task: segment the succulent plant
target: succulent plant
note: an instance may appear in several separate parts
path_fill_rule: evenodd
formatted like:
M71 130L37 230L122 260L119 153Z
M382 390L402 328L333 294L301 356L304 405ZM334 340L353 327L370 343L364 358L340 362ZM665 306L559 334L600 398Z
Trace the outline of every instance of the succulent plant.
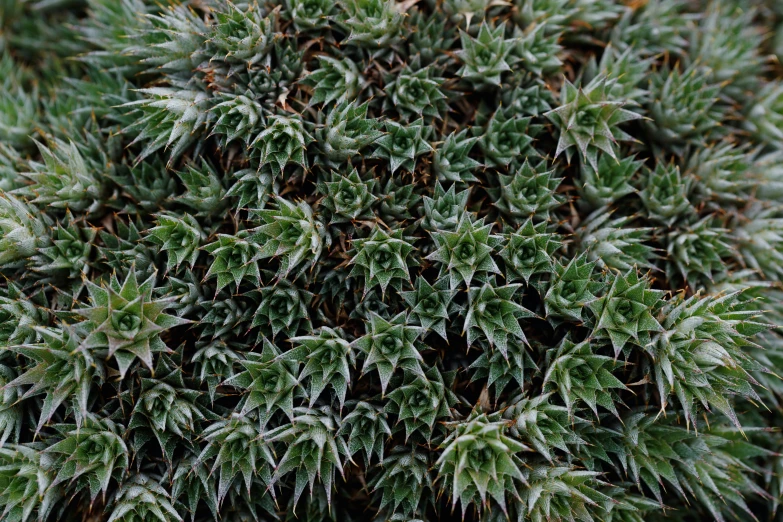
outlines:
M0 0L0 520L14 522L75 520L142 521L423 522L456 518L480 522L780 520L782 510L783 340L783 133L783 7L766 0L280 0L160 0Z
M311 335L291 338L291 342L296 346L276 358L281 361L293 361L298 365L303 363L304 367L298 374L298 379L307 383L310 409L328 386L333 391L341 408L344 403L351 377L350 368L356 365L356 357L352 345L344 339L340 331L331 329L327 327L321 327Z
M380 226L376 226L368 238L354 240L353 247L356 253L350 262L354 265L350 275L357 277L364 276L364 294L375 286L380 286L383 294L390 285L399 291L404 282L410 281L408 266L413 261L410 257L414 247L403 237L403 231L399 230L391 235L384 231Z
M416 278L415 290L401 292L401 296L411 308L410 319L416 322L426 331L435 331L445 340L447 340L447 327L451 319L460 308L454 299L456 292L450 288L447 280L443 279L438 280L433 286L423 278Z
M431 146L426 140L426 129L422 120L420 119L405 125L389 120L385 124L386 133L374 141L376 146L373 156L388 161L390 170L393 173L400 168L413 172L418 157L432 150Z
M122 284L116 276L112 276L107 284L97 285L88 281L87 286L92 306L74 310L86 320L83 328L90 332L82 344L88 348L95 349L107 349L109 356L114 357L122 375L126 373L133 362L138 358L150 369L153 365L153 352L164 352L168 349L159 335L166 330L190 322L189 320L163 313L169 306L171 299L152 299L155 282L154 276L138 284L135 271L131 270Z
M378 120L366 118L368 107L367 103L359 105L355 103L342 103L330 111L322 126L318 126L314 133L319 149L326 163L335 168L345 163L350 163L364 149L368 147L384 134L379 129Z
M310 100L310 105L350 102L355 100L364 86L365 81L355 62L347 57L341 60L326 56L319 56L319 67L310 73L301 83L313 88L313 94Z
M461 218L454 231L440 231L430 232L437 249L426 259L438 262L440 266L440 278L448 278L450 288L454 290L462 283L469 287L474 277L481 281L486 280L489 274L501 272L490 254L502 243L502 237L491 234L492 225L473 219L466 213Z
M330 223L342 223L357 220L371 220L375 217L372 211L372 207L378 198L372 193L376 183L374 179L362 179L355 168L345 177L332 170L330 180L322 182L319 191L326 196L321 204L332 214Z
M522 481L523 477L520 468L521 462L517 454L527 448L524 444L505 434L508 425L496 415L490 416L473 411L467 419L447 424L451 432L442 444L443 450L437 462L439 475L446 481L445 488L452 500L452 506L459 501L464 512L468 505L487 506L491 497L505 513L506 509L506 492L515 490L514 481Z
M543 222L536 224L531 219L527 219L518 229L507 236L503 247L499 253L505 264L505 273L508 280L512 282L521 279L528 283L533 275L550 273L554 265L553 255L561 246L559 235L547 232L547 223Z
M68 481L77 483L75 491L88 487L91 499L95 499L99 493L106 495L112 479L117 480L122 472L129 465L129 451L121 435L122 427L108 420L100 420L87 417L83 425L78 428L72 425L60 427L64 439L46 448L45 454L53 460L52 465L58 470L51 486Z
M302 273L307 269L307 265L299 266L306 262L312 266L319 258L325 245L329 243L329 237L325 235L325 231L322 223L316 219L312 209L306 202L302 201L295 205L284 198L277 198L278 209L274 210L270 209L255 211L263 224L251 231L250 238L260 246L260 259L279 258L278 278L284 276L297 269L295 273Z
M464 330L467 334L467 340L469 347L477 338L485 338L491 346L498 348L503 355L507 353L509 341L520 342L527 342L525 335L519 324L519 319L535 317L533 313L514 301L513 297L522 284L513 284L502 286L493 286L486 282L483 286L469 288L469 303L465 320Z
M633 137L617 127L619 124L642 118L639 114L623 108L624 102L612 101L607 96L607 78L599 75L583 88L578 88L566 80L561 90L559 107L544 115L560 129L560 136L555 154L557 156L565 152L569 163L573 155L573 146L578 149L583 160L597 171L598 167L597 157L599 150L616 160L615 143L619 141L633 141Z
M662 291L649 288L649 281L639 278L635 270L631 270L626 274L616 274L612 279L610 286L600 298L589 305L596 317L596 322L593 332L594 339L608 339L612 345L617 358L630 341L639 346L645 346L650 343L650 337L654 332L659 332L663 329L654 316L662 300Z
M291 117L273 115L268 118L269 124L250 143L250 147L256 150L259 155L259 161L264 164L269 162L276 166L278 171L282 171L287 165L293 163L307 169L308 165L305 153L306 145L314 139L304 130L302 123L299 119Z
M295 409L295 416L291 423L270 431L268 435L270 442L281 441L288 442L287 450L280 458L273 477L273 483L285 474L295 471L296 484L293 501L295 505L307 484L312 494L316 478L322 483L329 501L336 471L343 475L343 464L341 457L348 455L348 446L339 431L339 420L328 406L316 409L301 407Z
M511 55L514 48L511 42L505 38L505 26L501 24L494 28L483 22L475 39L465 32L460 32L461 46L458 56L463 65L457 74L475 88L482 88L494 86L500 86L502 74L512 70L509 62L515 62Z
M352 343L354 347L363 353L364 357L362 373L375 369L379 373L382 394L386 394L386 389L392 376L397 369L416 374L424 375L421 363L423 359L416 344L417 339L420 334L420 327L408 325L406 315L402 313L387 321L375 313L370 316L367 333Z
M555 170L547 170L541 165L532 168L527 158L521 168L512 175L499 174L499 189L489 189L490 194L496 199L495 204L503 214L513 220L535 216L539 219L546 219L550 211L562 204L562 200L555 192L562 179L555 177Z

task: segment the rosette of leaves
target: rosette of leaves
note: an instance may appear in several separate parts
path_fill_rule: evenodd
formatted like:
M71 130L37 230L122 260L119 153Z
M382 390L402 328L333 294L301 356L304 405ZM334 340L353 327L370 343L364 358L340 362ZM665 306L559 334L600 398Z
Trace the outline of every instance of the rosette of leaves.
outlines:
M654 248L646 244L651 238L652 228L636 228L627 226L634 220L634 216L620 216L613 219L613 208L604 206L588 215L575 232L580 248L584 250L591 261L596 261L598 268L608 267L613 269L626 271L635 266L652 268L652 261L655 257Z
M386 96L384 100L384 110L393 108L406 120L413 120L424 116L429 122L433 119L441 119L441 114L445 113L447 109L445 101L446 97L441 89L444 79L433 75L433 67L421 67L418 58L414 58L411 64L407 65L397 72L390 75L384 89Z
M325 55L318 57L319 66L302 80L301 84L312 88L313 92L309 104L314 105L321 104L328 105L334 101L337 105L354 101L367 83L355 62L348 57L338 59Z
M130 270L124 282L120 283L115 274L101 286L89 281L85 283L89 293L91 306L73 311L87 320L81 327L89 333L82 345L89 349L108 349L108 355L115 358L122 376L126 374L131 365L138 357L151 370L153 353L169 350L159 335L164 331L191 322L162 312L171 306L172 298L152 299L155 282L155 275L139 284L134 270Z
M353 244L354 255L350 262L354 266L350 275L354 277L364 276L364 295L375 286L380 286L383 294L390 285L398 291L401 291L403 283L410 282L409 265L416 264L411 255L414 248L403 235L403 230L399 229L389 234L380 226L375 226L371 235L365 239L354 239Z
M758 488L746 474L747 470L738 457L743 450L756 454L765 454L764 450L750 443L735 444L732 440L734 434L720 429L704 433L689 430L671 421L655 422L655 417L638 410L624 417L622 424L618 423L602 428L590 441L606 449L605 460L612 454L638 486L644 485L649 488L659 505L663 500L664 487L671 486L679 497L686 500L691 496L705 507L715 518L722 518L715 502L722 498L731 504L733 512L751 514L742 490L755 492Z
M186 169L176 173L186 188L186 192L179 199L182 203L196 211L196 216L215 218L225 212L229 202L223 179L209 161L202 159L201 163L189 162Z
M307 170L308 166L307 157L305 153L307 145L314 140L311 135L306 131L300 118L292 116L270 115L267 120L268 124L265 129L256 136L250 143L250 147L258 156L261 164L269 163L277 167L278 172L282 172L288 164L296 164Z
M216 295L212 300L207 299L199 302L199 307L205 311L199 322L199 338L203 340L213 340L229 334L236 335L249 330L256 304L244 296L236 296L230 297L224 292Z
M52 487L54 472L43 467L41 443L31 443L24 445L9 445L0 448L0 516L9 521L21 521L30 520L33 515L40 520L46 519L52 512L64 494L62 488Z
M279 194L279 186L275 179L277 174L271 166L262 166L260 170L250 169L242 169L232 173L236 179L225 195L227 197L234 197L238 199L236 205L238 209L247 208L264 209L272 196Z
M128 427L134 434L134 449L137 454L142 446L153 437L157 440L164 455L168 460L172 460L178 444L189 446L190 441L207 420L216 420L218 417L207 409L202 400L203 393L192 389L186 384L181 366L181 349L173 358L163 355L158 359L154 374L142 376L141 381L140 394L135 404Z
M426 498L425 492L434 490L427 453L403 446L397 446L382 462L381 470L370 483L376 493L381 497L380 504L381 511L388 510L401 517L410 516L414 517L426 506L422 506L422 500ZM394 521L394 514L388 518Z
M276 360L295 362L298 366L304 363L304 367L298 374L299 381L307 384L309 403L311 409L327 387L332 389L342 409L351 377L350 369L356 365L356 358L353 348L349 342L345 340L342 331L323 326L316 330L312 335L295 337L290 339L294 346L292 349L278 356Z
M548 76L559 72L563 63L558 57L562 50L559 41L562 35L556 32L550 32L545 22L541 24L532 24L523 31L517 27L514 28L513 46L511 53L520 63L523 68L538 76Z
M416 343L421 331L420 327L409 325L406 312L402 312L388 320L375 313L370 314L369 323L366 327L367 333L354 341L352 345L364 354L364 363L362 369L362 374L375 369L378 373L381 385L382 395L386 394L386 389L393 374L399 369L409 373L425 375L421 365L423 360Z
M671 278L678 276L685 280L688 285L696 286L713 281L716 274L721 274L727 269L722 258L731 256L731 249L725 240L729 230L714 226L716 218L712 215L708 215L694 223L685 225L672 231L666 237L667 255L666 275Z
M521 389L525 386L524 374L526 369L538 369L527 350L523 342L512 342L506 346L505 350L500 350L499 348L485 345L480 339L478 343L482 354L468 367L472 372L471 382L476 382L486 379L487 389L493 389L496 400L512 382Z
M217 387L220 383L234 376L242 358L239 353L235 350L235 346L228 346L225 342L217 341L201 342L196 344L196 350L190 359L194 365L193 378L200 383L207 385L210 398L213 402L216 397Z
M96 260L100 261L94 265L105 269L106 267L120 274L127 274L134 266L139 276L147 277L156 273L156 265L164 262L158 251L153 250L149 245L141 242L142 238L139 228L145 225L139 221L135 222L131 221L126 222L118 218L114 223L115 230L111 232L99 229L98 234L101 242L97 242L99 255Z
M381 221L389 226L404 226L404 222L413 218L421 199L414 185L401 177L388 176L387 180L385 184L379 184L375 186L374 194L378 197L380 201L376 208L376 214Z
M695 213L695 209L688 198L695 181L694 177L687 174L683 176L678 166L671 163L658 162L654 170L648 171L644 189L639 192L639 196L647 212L648 219L671 227L678 221L692 217Z
M29 165L32 172L24 173L25 177L32 181L32 185L17 190L16 192L31 198L31 202L54 208L69 209L74 212L94 213L101 208L105 194L105 186L103 180L96 178L94 172L99 172L107 167L97 165L91 158L85 158L74 141L66 142L54 138L49 147L35 141L43 162L32 161ZM104 165L110 162L104 157Z
M510 282L521 279L529 283L533 275L544 274L552 271L554 265L553 254L561 248L562 244L560 235L547 232L547 223L543 221L535 224L532 219L527 219L519 228L505 237L505 243L499 254L505 264L505 277Z
M516 395L504 406L502 417L512 422L509 428L511 434L522 442L527 444L550 462L554 463L555 449L567 454L571 453L569 446L584 442L574 433L573 426L586 422L581 419L570 417L568 407L550 403L551 392L531 398L523 395Z
M379 405L362 401L347 404L351 411L342 419L341 432L342 437L347 435L348 456L351 457L361 451L365 465L369 466L375 456L379 462L385 463L384 456L384 446L387 440L391 435L391 430L387 422L388 416Z
M454 231L442 231L429 232L437 249L425 259L438 262L440 266L439 278L448 278L450 289L455 290L462 282L469 288L474 278L482 282L487 282L490 274L501 273L491 255L502 242L502 237L491 234L492 224L483 224L483 220L474 220L468 213L464 213Z
M116 494L111 500L111 514L108 522L133 522L137 520L164 520L168 518L181 522L183 520L177 512L172 503L171 495L158 481L149 475L141 473L135 473L125 480Z
M454 301L456 290L451 289L446 279L440 279L432 286L424 277L418 277L414 285L414 290L401 292L401 295L410 308L410 314L409 318L412 323L420 325L425 331L434 331L447 341L447 327L451 319L461 312L461 306Z
M82 426L68 425L58 425L57 429L62 439L45 449L45 459L52 461L48 465L57 470L55 477L51 484L53 488L63 483L69 483L69 488L74 494L88 488L91 501L94 501L100 492L105 498L112 479L119 483L129 463L129 451L122 437L123 427L107 419L100 419L90 415L85 418Z
M607 484L597 478L601 473L564 466L539 465L522 468L523 479L530 487L520 489L521 501L516 510L529 516L531 520L563 519L576 518L579 514L588 512L588 507L604 514L612 508L602 506L614 506L614 500L600 491Z
M40 294L27 295L20 287L9 281L5 289L0 290L0 343L5 346L34 343L40 340L40 336L35 327L50 325L49 304Z
M547 219L550 211L562 205L564 199L555 193L563 178L555 177L556 169L546 170L543 162L533 167L527 158L524 163L514 175L498 174L500 187L487 190L495 200L495 206L505 215L515 219L535 217L539 219Z
M423 197L424 217L421 224L424 229L430 232L441 230L452 230L456 228L462 215L466 212L470 191L464 190L456 193L456 184L453 184L446 192L443 188L439 181L435 186L432 199L428 197Z
M212 133L221 136L221 143L223 147L240 138L247 146L259 133L260 127L266 124L264 109L256 100L245 94L237 94L221 93L224 100L210 108L217 116Z
M234 484L242 481L248 494L257 479L264 484L269 486L268 492L274 495L272 484L272 471L276 465L268 436L260 431L258 420L252 415L240 415L235 413L228 418L211 423L204 429L201 436L207 444L197 458L198 463L211 463L210 474L218 476L217 503L220 504Z
M330 21L336 12L336 6L333 2L321 0L285 0L286 10L282 13L289 17L297 31L304 33L314 32L315 33L329 28Z
M0 191L0 266L5 266L25 260L36 254L40 248L49 246L51 240L46 232L50 221L43 215L12 195Z
M116 184L121 187L130 199L144 211L149 212L157 211L161 208L166 206L170 197L177 192L176 180L166 168L164 163L158 156L153 160L143 161L137 164L129 159L126 164L117 165L114 173L106 173Z
M456 37L456 31L454 26L448 23L441 17L435 14L428 15L417 9L409 11L408 24L413 29L406 39L409 50L409 55L417 55L422 65L430 65L434 63L441 63L447 59L442 52L450 48Z
M371 157L387 160L392 174L401 167L410 172L414 172L417 158L433 150L432 146L426 141L430 128L425 125L423 120L419 119L405 125L389 120L385 121L385 134L374 141L376 148Z
M424 378L414 373L406 373L402 382L391 391L387 397L386 411L396 417L396 422L393 427L393 432L397 432L404 427L406 441L415 435L417 439L427 442L431 440L434 434L436 421L451 418L452 414L450 409L458 400L450 388L454 374L442 372L435 366L426 371Z
M198 221L192 215L185 213L180 216L173 213L160 213L157 218L157 225L149 230L150 239L161 246L161 249L168 253L166 269L178 268L184 262L192 268L198 259L200 243L207 238Z
M625 157L617 161L606 154L601 154L598 163L598 168L594 169L589 163L581 163L580 168L580 175L577 187L581 200L586 202L592 208L598 208L612 204L627 195L637 191L631 182L643 164L642 160L638 160L633 156Z
M610 357L595 352L600 345L594 345L589 339L575 344L567 335L557 347L546 350L546 371L544 375L544 389L557 393L568 409L569 417L573 417L578 403L582 401L598 416L597 406L601 406L619 417L617 406L623 404L615 390L627 390L626 386L611 372L619 364Z
M461 49L456 53L463 65L456 74L476 89L500 86L502 75L511 70L511 65L516 60L512 57L513 43L505 38L505 32L506 28L504 22L493 28L487 22L483 22L476 37L471 37L467 32L460 32Z
M204 45L205 35L210 32L205 20L193 10L181 5L174 5L155 13L150 13L147 19L150 23L137 24L138 13L134 12L129 18L135 22L126 27L129 31L119 38L123 52L140 58L138 66L143 67L148 64L148 70L160 69L165 73L173 75L180 72L192 71L203 61L208 60L207 50ZM135 45L127 45L129 35ZM141 6L141 12L146 12L145 8Z
M81 277L89 274L92 268L93 243L97 235L97 229L84 227L77 224L71 214L67 212L64 220L58 223L52 230L52 241L51 245L39 249L39 255L32 258L34 270L47 276L46 280L55 281L68 281L72 283L71 295L77 295L82 285Z
M284 413L289 419L293 419L294 395L299 385L297 374L298 362L280 357L281 353L278 348L266 339L262 339L263 348L261 353L248 352L239 363L245 370L223 382L224 386L231 386L245 391L246 395L240 410L240 415L246 415L257 410L261 428L265 427L267 423L277 411Z
M635 268L624 274L615 274L605 294L588 305L596 318L593 334L594 339L610 339L616 357L625 349L629 341L638 346L645 346L651 342L651 335L662 330L660 323L654 317L662 303L663 291L651 289L649 280L640 278Z
M379 0L341 0L340 4L344 11L340 21L350 33L344 43L366 51L371 59L386 58L390 56L390 49L398 43L401 37L403 14L402 10L395 4Z
M222 9L217 9L214 13L215 19L211 32L212 36L208 42L216 49L212 60L221 60L229 63L238 69L258 65L270 67L271 52L275 39L279 37L275 31L277 20L277 11L273 11L270 16L265 16L265 11L259 8L257 2L251 2L243 9L230 3ZM233 73L230 69L229 76Z
M741 300L737 292L722 295L701 297L696 295L686 298L679 294L664 304L660 315L662 328L644 348L651 355L652 377L657 388L663 408L667 406L671 394L675 395L688 425L696 422L698 404L708 410L713 408L727 417L739 428L740 422L726 394L735 393L755 401L761 401L753 387L757 381L750 375L750 371L766 371L746 351L753 345L752 336L767 329L769 325L761 321L759 314L748 302Z
M500 418L499 414L488 415L474 410L467 419L451 422L446 425L450 433L441 445L443 450L436 464L438 468L438 479L443 481L442 489L451 497L453 508L459 500L464 514L472 503L478 509L489 507L489 498L493 499L505 513L507 512L506 499L508 495L517 496L518 482L523 482L523 476L520 470L523 463L517 454L528 449L524 444L506 434L509 425Z
M465 318L463 332L467 333L467 341L468 347L480 338L486 339L492 347L496 347L504 356L508 353L508 343L521 342L527 344L527 340L518 319L536 317L533 313L514 301L514 295L522 284L510 284L503 286L494 286L488 282L480 287L471 287L468 291L469 302Z
M340 434L340 417L327 406L317 408L296 407L294 419L290 423L270 431L267 435L271 442L282 442L286 444L286 450L277 465L273 478L273 484L290 472L295 472L296 476L293 501L295 505L307 485L312 495L316 479L322 484L329 502L331 501L332 488L337 470L344 478L342 457L346 458L350 455L348 445Z
M330 224L344 223L352 221L371 221L375 218L371 208L378 199L372 192L378 181L372 178L363 179L357 171L354 167L346 177L332 170L330 180L319 183L319 192L326 195L320 204L331 213Z
M260 251L260 259L279 258L278 278L285 277L293 271L297 276L317 262L325 245L329 246L331 239L326 233L325 228L321 222L316 219L312 208L304 200L295 204L278 196L275 200L278 208L253 211L265 223L252 230L251 239L261 246Z
M623 108L624 102L610 100L607 94L607 80L605 76L598 76L583 88L578 88L565 79L560 96L560 106L544 115L561 130L555 157L565 152L567 160L570 164L574 146L578 149L583 160L589 163L594 169L598 170L598 152L601 151L618 161L615 149L616 141L635 141L634 138L618 127L623 123L641 118L643 116Z
M219 234L214 242L207 244L202 248L214 257L205 278L217 277L216 293L233 282L238 290L243 281L256 285L260 284L261 277L257 261L262 258L261 247L251 239L251 235L248 231L242 230L235 235Z
M358 156L361 151L373 143L382 136L383 132L379 130L379 123L377 119L367 118L368 103L358 105L354 103L340 103L329 111L323 125L318 125L314 132L319 152L323 155L324 163L333 168L337 168L346 163L350 164L354 157Z
M172 481L172 496L176 501L176 506L178 513L186 512L193 518L199 508L199 502L204 501L212 514L216 516L218 508L216 477L210 474L208 466L198 461L197 456L190 456L179 460L174 470Z
M603 287L603 283L594 279L594 269L597 262L588 259L585 253L573 258L565 265L560 262L555 263L551 281L544 296L544 301L547 317L570 320L579 323L584 320L583 309L598 298L597 295Z
M482 164L469 156L473 147L480 138L468 136L468 129L458 132L454 132L446 137L434 150L432 168L440 181L469 182L478 180L471 172Z
M23 344L9 347L11 351L26 357L31 361L25 371L7 383L7 391L12 392L21 391L20 386L31 386L19 394L21 400L44 395L36 429L37 433L54 417L59 407L64 405L72 410L75 419L79 427L88 416L90 406L89 399L94 386L106 377L106 369L100 357L95 357L91 351L83 346L82 339L74 327L64 326L59 329L36 326L35 331L43 342Z
M260 296L260 304L254 315L252 326L261 328L260 336L271 331L272 339L282 332L289 337L301 330L312 330L308 310L308 305L315 295L305 290L285 279L281 279L273 285L261 288L258 292Z
M608 96L612 99L620 101L625 100L632 104L640 105L649 99L649 91L642 87L650 69L653 59L649 57L642 57L643 51L638 50L634 47L628 47L621 52L610 45L603 52L600 62L596 64L594 58L588 63L584 71L585 77L591 79L599 75L606 76L608 84Z
M139 91L144 97L140 100L128 102L124 106L129 108L131 114L135 115L135 121L123 130L136 136L133 143L147 142L142 151L136 159L137 164L161 149L169 149L168 167L191 145L196 144L197 149L201 147L201 138L213 124L215 114L210 110L214 102L208 93L190 86L183 85L178 82L172 87L150 87Z
M650 91L653 97L647 108L650 118L646 125L652 129L651 138L662 143L684 143L701 144L714 135L717 127L723 116L723 110L720 105L716 104L720 86L711 82L708 76L700 73L697 68L692 67L685 70L664 68L650 76Z
M522 118L518 117L507 117L498 110L487 123L484 132L478 141L478 145L484 156L485 166L500 168L506 167L520 157L525 156L533 139L531 135L535 133L535 129L531 128L529 117Z

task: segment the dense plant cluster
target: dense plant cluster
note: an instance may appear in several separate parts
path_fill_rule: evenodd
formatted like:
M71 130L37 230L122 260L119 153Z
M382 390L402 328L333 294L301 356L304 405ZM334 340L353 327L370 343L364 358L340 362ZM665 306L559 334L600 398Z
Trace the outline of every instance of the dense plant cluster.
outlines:
M783 9L777 0L291 0L154 2L146 0L0 0L0 512L2 521L436 521L526 521L783 520L783 381L783 123Z

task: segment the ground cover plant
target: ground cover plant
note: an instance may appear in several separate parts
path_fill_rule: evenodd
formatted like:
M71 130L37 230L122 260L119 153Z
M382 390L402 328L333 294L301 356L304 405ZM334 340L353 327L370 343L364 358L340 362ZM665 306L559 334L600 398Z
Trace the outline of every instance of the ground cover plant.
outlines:
M775 0L287 0L276 1L0 0L0 521L228 521L602 521L783 520L783 381L783 66L783 7Z

